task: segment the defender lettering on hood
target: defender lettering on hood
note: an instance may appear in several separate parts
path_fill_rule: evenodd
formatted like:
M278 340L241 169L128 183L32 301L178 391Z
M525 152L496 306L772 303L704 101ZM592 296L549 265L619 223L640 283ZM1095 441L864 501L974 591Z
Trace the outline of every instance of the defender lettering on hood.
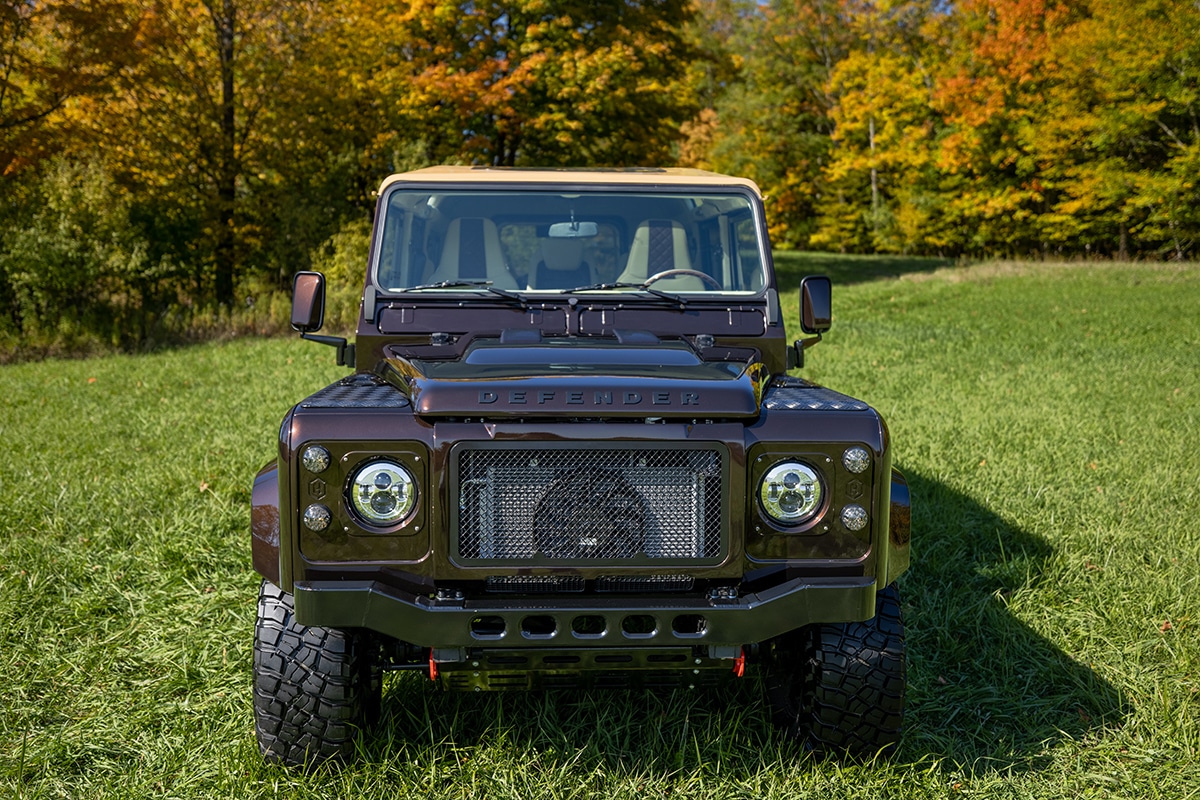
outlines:
M527 398L528 391L520 390L508 391L506 400L502 401L499 395L494 391L480 390L478 401L480 405L492 405L498 402L505 402L509 405L522 405L531 404L534 400ZM683 406L701 406L699 393L691 391L680 391L676 404ZM591 403L598 406L610 406L614 404L614 391L597 391L592 394ZM584 390L568 390L563 393L566 405L583 405L587 403ZM639 392L627 391L619 394L619 405L641 405L645 399ZM657 406L669 406L673 404L672 393L668 391L654 391L649 401ZM539 406L553 402L559 393L554 391L538 390L536 402Z
M518 416L602 414L615 417L638 416L747 418L757 416L767 372L759 362L705 361L695 349L684 342L658 342L652 346L628 347L613 339L550 338L531 344L507 345L493 338L472 341L461 357L449 360L416 359L393 356L386 360L386 374L409 395L416 413L424 417Z

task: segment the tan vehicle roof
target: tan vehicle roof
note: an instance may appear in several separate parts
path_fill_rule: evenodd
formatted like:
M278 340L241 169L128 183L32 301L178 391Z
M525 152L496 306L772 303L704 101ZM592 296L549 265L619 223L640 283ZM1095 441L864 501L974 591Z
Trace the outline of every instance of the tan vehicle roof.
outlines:
M622 185L655 185L748 188L761 198L761 192L753 181L697 169L681 168L564 169L544 168L507 168L460 166L436 166L390 176L380 186L381 192L396 183L407 182L434 183L488 183L493 184L514 183Z

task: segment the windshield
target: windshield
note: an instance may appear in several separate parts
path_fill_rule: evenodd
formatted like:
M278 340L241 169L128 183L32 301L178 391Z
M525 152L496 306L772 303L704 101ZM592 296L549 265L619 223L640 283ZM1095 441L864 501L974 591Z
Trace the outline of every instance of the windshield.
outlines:
M385 201L375 268L375 283L385 291L511 291L560 292L573 290L638 292L643 286L670 293L758 293L764 286L764 257L755 206L745 194L706 191L667 193L626 192L498 191L416 191L398 187Z

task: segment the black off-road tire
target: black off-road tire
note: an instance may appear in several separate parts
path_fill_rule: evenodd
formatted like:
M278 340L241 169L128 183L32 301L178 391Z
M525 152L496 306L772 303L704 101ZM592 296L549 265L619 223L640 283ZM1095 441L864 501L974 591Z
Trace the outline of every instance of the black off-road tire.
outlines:
M876 616L865 622L814 624L775 641L767 674L767 689L776 723L791 736L802 741L818 753L847 754L862 758L892 754L900 739L906 683L905 639L898 592L894 584L877 593Z
M352 753L358 732L378 719L381 696L381 675L378 643L367 632L304 626L295 621L293 596L265 580L260 587L254 649L254 709L256 737L265 760L292 766L311 766L334 757L344 757Z

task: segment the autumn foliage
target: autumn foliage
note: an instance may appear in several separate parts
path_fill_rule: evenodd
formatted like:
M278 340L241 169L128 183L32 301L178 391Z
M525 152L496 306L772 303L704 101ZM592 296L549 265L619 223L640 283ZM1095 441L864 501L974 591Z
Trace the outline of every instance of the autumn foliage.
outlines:
M950 4L930 0L817 0L735 8L747 33L731 45L745 59L734 88L719 97L711 112L721 121L702 159L719 170L757 164L756 178L775 199L773 225L787 245L850 251L982 256L1194 258L1200 222L1200 5L1183 0L972 0ZM820 118L790 130L782 121L806 119L795 99L811 98ZM764 109L771 107L788 113L762 122ZM704 4L710 14L728 14L730 8Z
M316 265L355 282L378 181L387 173L438 162L496 166L691 165L751 176L766 191L770 231L779 246L849 251L980 256L1194 258L1200 227L1200 9L1194 0L869 0L526 0L462 3L445 0L46 0L0 0L0 334L8 349L28 343L136 348L203 328L258 327L295 270Z

